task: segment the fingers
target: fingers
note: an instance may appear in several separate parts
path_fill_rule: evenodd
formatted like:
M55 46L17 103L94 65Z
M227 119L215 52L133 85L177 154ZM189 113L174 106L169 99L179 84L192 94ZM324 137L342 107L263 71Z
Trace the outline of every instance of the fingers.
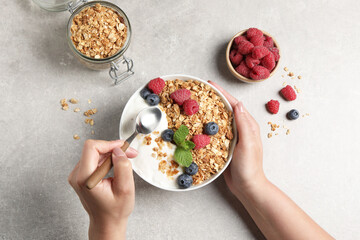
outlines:
M217 84L209 80L208 82L220 91L226 98L229 102L233 109L235 107L238 102L238 100L227 92L221 87Z
M117 147L113 149L112 159L114 167L113 189L114 194L119 196L120 195L126 195L133 194L134 192L134 184L133 173L131 163L128 159L125 154L121 149L120 147Z

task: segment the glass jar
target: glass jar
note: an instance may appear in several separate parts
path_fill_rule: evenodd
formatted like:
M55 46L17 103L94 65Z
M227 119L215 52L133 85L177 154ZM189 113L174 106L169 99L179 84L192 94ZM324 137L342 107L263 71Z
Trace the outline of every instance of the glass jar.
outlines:
M76 57L82 64L91 69L96 70L100 70L109 69L109 73L110 77L114 80L115 85L126 80L134 74L133 67L133 62L131 59L124 56L125 51L127 50L130 44L131 36L132 34L130 22L128 18L124 12L116 5L112 3L105 1L99 1L75 0L32 0L42 8L49 11L63 11L68 10L71 14L67 25L66 34L68 44L71 50ZM127 28L127 37L125 42L122 48L117 52L113 55L109 57L101 59L97 59L89 57L83 54L77 50L71 39L71 29L73 18L85 8L93 6L98 3L104 6L110 8L119 14L120 17L122 17ZM120 73L120 65L126 65L126 70Z

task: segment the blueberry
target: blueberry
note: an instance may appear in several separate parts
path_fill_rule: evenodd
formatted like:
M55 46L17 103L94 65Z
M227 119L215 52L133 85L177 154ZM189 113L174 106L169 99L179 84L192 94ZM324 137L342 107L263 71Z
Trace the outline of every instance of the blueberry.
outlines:
M146 88L143 88L140 92L140 96L144 99L146 99L147 96L151 94L150 90L149 89L145 87Z
M208 135L215 135L219 130L219 126L214 122L210 122L206 124L205 129L205 133Z
M287 113L287 118L291 120L294 120L298 118L299 116L299 112L297 110L293 109L291 110Z
M151 93L153 94L149 94L146 98L146 102L151 106L154 106L159 104L160 100L159 96L157 94Z
M174 131L170 129L167 129L163 131L161 135L161 136L164 141L171 142L173 140L174 132Z
M182 189L188 188L192 185L193 181L192 177L190 175L186 174L182 174L177 178L177 182L180 188L184 188Z
M185 172L189 175L195 175L198 171L198 165L196 163L192 162L190 166L186 168L185 167Z

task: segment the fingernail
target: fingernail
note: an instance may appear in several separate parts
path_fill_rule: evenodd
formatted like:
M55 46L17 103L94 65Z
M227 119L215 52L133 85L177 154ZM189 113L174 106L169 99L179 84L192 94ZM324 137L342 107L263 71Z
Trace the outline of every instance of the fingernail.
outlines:
M120 147L115 147L112 152L113 152L114 155L118 157L125 156L125 154L121 149Z
M138 154L138 151L135 149L131 147L130 146L127 150L127 152L130 152L134 154Z
M238 102L237 104L241 113L244 113L245 112L244 107L242 102Z

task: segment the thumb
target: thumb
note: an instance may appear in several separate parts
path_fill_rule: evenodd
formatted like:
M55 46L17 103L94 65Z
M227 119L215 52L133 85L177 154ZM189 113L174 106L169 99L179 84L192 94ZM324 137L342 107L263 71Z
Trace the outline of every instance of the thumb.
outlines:
M120 147L117 147L113 149L112 158L112 160L114 168L113 189L113 191L116 196L129 195L135 194L134 193L134 183L132 167L131 163L128 159L125 153L122 151Z

